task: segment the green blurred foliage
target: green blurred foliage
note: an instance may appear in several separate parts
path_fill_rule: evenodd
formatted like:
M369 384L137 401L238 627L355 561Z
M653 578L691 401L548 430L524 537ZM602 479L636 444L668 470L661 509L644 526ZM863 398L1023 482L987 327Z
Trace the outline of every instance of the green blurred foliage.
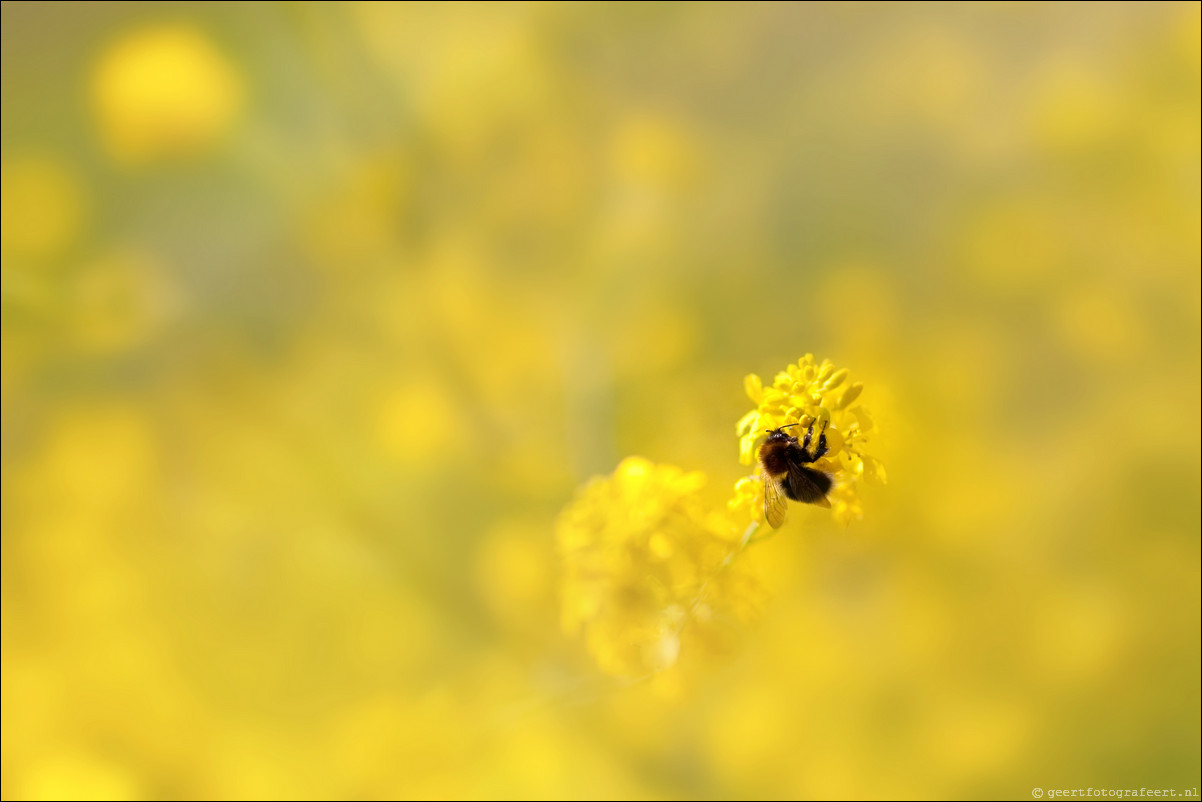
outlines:
M363 796L1010 797L1038 787L1195 788L1199 779L1200 269L1198 4L907 5L903 4L3 4L3 797L15 798ZM685 691L607 681L559 627L552 520L580 482L633 454L708 472L715 506L742 473L733 423L746 409L741 377L771 372L808 351L853 369L880 420L891 484L865 497L865 520L846 529L805 513L748 555L775 592L761 624Z

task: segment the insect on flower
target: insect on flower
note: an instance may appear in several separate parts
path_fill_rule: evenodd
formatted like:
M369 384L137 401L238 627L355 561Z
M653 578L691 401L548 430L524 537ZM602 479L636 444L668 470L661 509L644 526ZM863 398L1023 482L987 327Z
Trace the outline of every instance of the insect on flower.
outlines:
M782 527L787 515L787 499L829 508L831 504L826 495L834 484L831 475L807 466L823 457L828 451L824 425L820 431L814 451L810 451L815 425L811 423L802 441L783 430L800 424L795 423L768 430L768 436L759 448L758 456L764 489L764 511L767 522L774 528Z

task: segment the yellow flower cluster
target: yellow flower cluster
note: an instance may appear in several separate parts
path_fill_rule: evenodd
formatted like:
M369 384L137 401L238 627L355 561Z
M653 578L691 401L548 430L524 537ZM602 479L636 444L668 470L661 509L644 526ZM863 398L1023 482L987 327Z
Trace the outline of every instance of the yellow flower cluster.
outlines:
M243 103L243 90L239 73L205 34L189 25L166 25L137 30L114 42L102 54L92 78L91 100L104 143L112 156L125 163L144 163L158 159L194 155L217 143L231 128Z
M676 666L681 653L723 652L741 625L755 616L763 595L752 572L736 558L751 542L763 519L763 482L757 477L740 478L727 511L714 509L701 498L704 475L631 457L623 460L611 476L593 479L561 514L557 526L557 545L564 569L562 625L567 634L581 636L603 672L616 676L642 678ZM808 355L778 375L770 388L755 375L746 377L747 392L757 406L738 422L742 462L750 463L763 430L793 423L824 430L830 452L813 466L834 476L835 484L828 495L835 518L844 523L862 514L855 484L864 477L884 482L884 467L864 450L874 428L873 420L857 401L863 386L848 383L848 372Z
M863 386L860 382L849 383L849 370L838 368L827 359L818 364L810 353L776 375L771 386L765 386L759 375L751 374L745 378L746 393L755 406L737 422L741 463L748 466L755 460L757 444L766 430L792 424L805 428L812 424L825 433L829 452L812 467L832 475L836 483L828 495L834 517L845 524L862 516L857 484L864 478L881 483L887 481L884 466L867 452L867 444L875 429L875 421L859 401ZM754 477L744 477L736 483L730 509L760 522L763 517L763 483Z
M753 577L731 559L746 542L727 516L709 508L698 493L706 481L703 475L633 457L623 460L611 476L593 479L560 516L557 526L557 546L564 568L562 624L567 633L581 635L602 670L614 676L642 677L674 666L682 651L722 651L739 625L754 617L761 593Z

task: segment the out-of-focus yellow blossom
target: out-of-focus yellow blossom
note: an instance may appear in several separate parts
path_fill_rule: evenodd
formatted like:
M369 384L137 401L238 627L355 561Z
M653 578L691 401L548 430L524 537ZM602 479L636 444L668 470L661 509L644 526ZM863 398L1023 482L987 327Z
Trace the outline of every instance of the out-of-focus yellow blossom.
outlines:
M0 245L5 253L20 257L45 257L57 255L72 243L80 229L85 209L83 188L76 175L60 161L43 157L28 157L10 162L6 160L0 173L1 202L0 227Z
M746 515L759 524L763 522L763 483L757 477L745 476L737 481L734 488L734 496L728 503L728 508L739 517Z
M457 422L456 401L439 377L431 374L421 375L415 371L405 382L383 393L377 420L379 437L387 452L399 460L409 464L427 464L444 456L459 453L466 444L464 432Z
M133 163L195 154L215 143L229 129L242 103L242 86L235 70L204 34L189 26L176 25L141 30L117 41L102 54L91 83L91 98L104 143L118 161Z
M622 461L611 476L592 480L561 515L557 525L557 546L565 568L561 622L566 633L583 635L588 648L604 672L617 676L642 677L675 666L680 658L693 652L721 652L738 625L751 619L757 611L760 591L754 577L732 558L743 544L740 531L726 516L708 509L699 492L705 481L704 475L631 457Z
M849 381L849 370L837 368L829 359L817 364L812 354L806 355L776 375L772 385L766 387L759 375L751 374L744 379L747 396L758 405L738 421L737 430L740 440L740 462L748 466L755 460L757 443L766 430L792 424L805 428L811 424L825 432L829 451L812 466L834 476L835 485L828 495L834 517L842 523L860 518L862 513L856 485L864 478L881 483L886 481L885 468L866 449L870 436L876 431L874 419L859 402L863 384ZM729 506L735 512L745 511L754 522L763 519L762 489L760 481L745 476L737 482Z

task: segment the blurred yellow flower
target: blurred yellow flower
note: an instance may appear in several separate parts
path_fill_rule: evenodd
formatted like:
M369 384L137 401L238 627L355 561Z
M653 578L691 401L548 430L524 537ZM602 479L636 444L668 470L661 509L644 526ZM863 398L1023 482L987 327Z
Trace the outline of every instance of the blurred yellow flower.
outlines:
M204 34L185 24L144 29L128 35L112 44L101 56L91 80L91 99L104 144L114 158L127 164L195 154L211 146L228 131L242 103L242 86L236 71Z
M30 767L20 788L20 794L23 798L36 799L55 799L86 798L98 800L116 800L136 798L142 796L137 779L121 766L90 755L67 753L39 759Z
M0 240L5 253L20 257L50 257L58 254L71 244L80 230L85 208L83 187L75 173L59 160L38 156L4 162L0 178L1 193Z
M458 453L465 446L465 436L458 422L462 416L457 413L457 400L439 377L414 371L404 382L383 393L377 415L377 432L385 451L403 462L413 465L429 465L432 460L436 461Z
M630 456L610 476L592 480L560 516L557 526L557 545L565 570L561 619L565 632L581 635L602 670L615 676L641 677L673 667L684 653L721 651L738 625L756 614L760 592L754 577L732 558L742 545L740 531L723 515L708 509L699 492L705 481L704 475Z
M832 475L836 484L828 495L834 517L842 523L861 517L861 508L856 486L863 477L883 484L886 480L885 468L865 450L870 436L876 431L874 419L858 401L864 386L860 382L850 383L848 369L839 369L827 359L818 364L810 353L775 376L772 386L765 386L759 375L751 374L744 379L747 395L757 406L744 415L737 424L740 446L740 462L748 466L755 460L757 443L765 430L792 424L824 426L829 451L812 466ZM752 521L759 522L763 517L762 485L750 476L737 481L729 506L732 511L749 515Z
M746 476L740 478L735 484L733 497L728 503L728 508L737 515L747 514L754 522L763 523L763 483L756 477Z
M611 145L612 169L617 180L625 185L646 192L668 192L685 189L696 178L700 168L698 146L691 138L691 132L684 126L650 115L632 115L621 121L614 135Z
M552 566L545 538L545 527L510 519L499 522L486 532L478 549L475 562L476 585L479 593L491 613L507 625L532 628L546 623L543 613L552 609L549 603L553 595Z

